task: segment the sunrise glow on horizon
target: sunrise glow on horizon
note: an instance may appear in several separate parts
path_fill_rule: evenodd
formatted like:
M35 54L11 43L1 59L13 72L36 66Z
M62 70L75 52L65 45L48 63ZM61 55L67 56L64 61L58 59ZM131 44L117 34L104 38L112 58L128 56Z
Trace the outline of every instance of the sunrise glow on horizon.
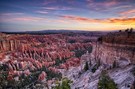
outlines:
M60 29L69 30L78 30L99 31L106 31L119 30L129 28L135 28L135 0L0 0L0 7L1 5L0 12L0 32L5 31L13 32L16 31L28 31L49 30L62 30Z

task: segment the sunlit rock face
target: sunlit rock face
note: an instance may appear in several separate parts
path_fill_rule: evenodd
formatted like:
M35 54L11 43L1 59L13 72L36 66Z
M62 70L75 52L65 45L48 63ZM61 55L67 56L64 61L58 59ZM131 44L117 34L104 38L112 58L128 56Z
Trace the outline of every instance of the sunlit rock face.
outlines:
M132 84L134 81L134 77L132 73L131 72L131 71L133 67L132 65L128 66L127 66L123 68L118 68L113 70L109 70L109 74L112 79L114 80L118 87L118 89L131 89Z
M116 45L104 44L92 43L93 47L92 53L90 53L84 54L81 58L81 65L78 67L72 68L63 73L66 74L64 75L73 81L73 83L71 86L71 89L97 89L99 78L101 74L102 70L107 69L107 72L111 78L117 85L118 89L129 89L131 88L133 83L134 83L134 76L131 71L132 70L135 58L134 56L134 52L133 48L135 47L129 49L130 46L126 46L126 48L121 47L121 45ZM94 73L91 70L91 68L94 63L97 63L98 60L100 60L102 64L101 65ZM88 70L84 72L84 67L87 60L88 63L91 62L92 65L91 66L89 66L89 70ZM112 68L114 62L115 60L117 64L117 68ZM104 64L109 66L107 67L109 68L104 67Z
M20 46L20 41L16 40L1 40L0 43L0 51L3 52L17 50L19 50L19 48L21 45Z
M95 59L99 59L105 64L109 64L111 66L115 60L116 61L119 63L119 66L124 66L125 64L125 66L131 63L134 64L135 62L135 51L134 49L135 47L134 47L127 45L111 44L104 43L102 44L96 43L94 44L93 45L93 50L91 54L90 53L91 58L95 60Z

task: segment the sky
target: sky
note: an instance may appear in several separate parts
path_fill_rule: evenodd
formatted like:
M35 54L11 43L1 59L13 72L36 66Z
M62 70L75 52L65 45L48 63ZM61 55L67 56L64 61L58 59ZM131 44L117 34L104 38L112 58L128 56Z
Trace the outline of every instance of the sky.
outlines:
M6 31L11 32L28 31L49 30L79 30L98 31L106 31L119 30L129 28L135 28L135 0L0 0L0 32Z

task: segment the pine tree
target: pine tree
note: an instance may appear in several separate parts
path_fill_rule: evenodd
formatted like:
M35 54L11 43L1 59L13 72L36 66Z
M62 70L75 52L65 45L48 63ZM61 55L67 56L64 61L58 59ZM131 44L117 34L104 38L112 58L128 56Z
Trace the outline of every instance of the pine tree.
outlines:
M106 72L107 71L103 71L101 74L98 84L98 89L118 89L116 84L115 83L109 76Z
M115 60L113 63L113 68L116 68L117 66L117 62Z
M63 81L62 82L61 85L58 81L57 86L56 86L52 89L71 89L70 84L71 83L73 82L71 81L66 78L65 78L61 80Z
M86 62L84 68L85 71L89 70L88 62Z

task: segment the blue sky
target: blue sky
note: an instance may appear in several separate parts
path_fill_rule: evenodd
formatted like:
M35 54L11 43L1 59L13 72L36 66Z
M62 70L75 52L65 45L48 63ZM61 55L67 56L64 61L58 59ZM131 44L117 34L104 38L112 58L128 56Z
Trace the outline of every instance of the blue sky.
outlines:
M9 32L18 31L28 31L49 30L53 29L60 30L58 29L75 30L82 30L99 31L112 30L116 30L123 29L131 27L135 28L135 0L0 0L0 31L11 31Z

